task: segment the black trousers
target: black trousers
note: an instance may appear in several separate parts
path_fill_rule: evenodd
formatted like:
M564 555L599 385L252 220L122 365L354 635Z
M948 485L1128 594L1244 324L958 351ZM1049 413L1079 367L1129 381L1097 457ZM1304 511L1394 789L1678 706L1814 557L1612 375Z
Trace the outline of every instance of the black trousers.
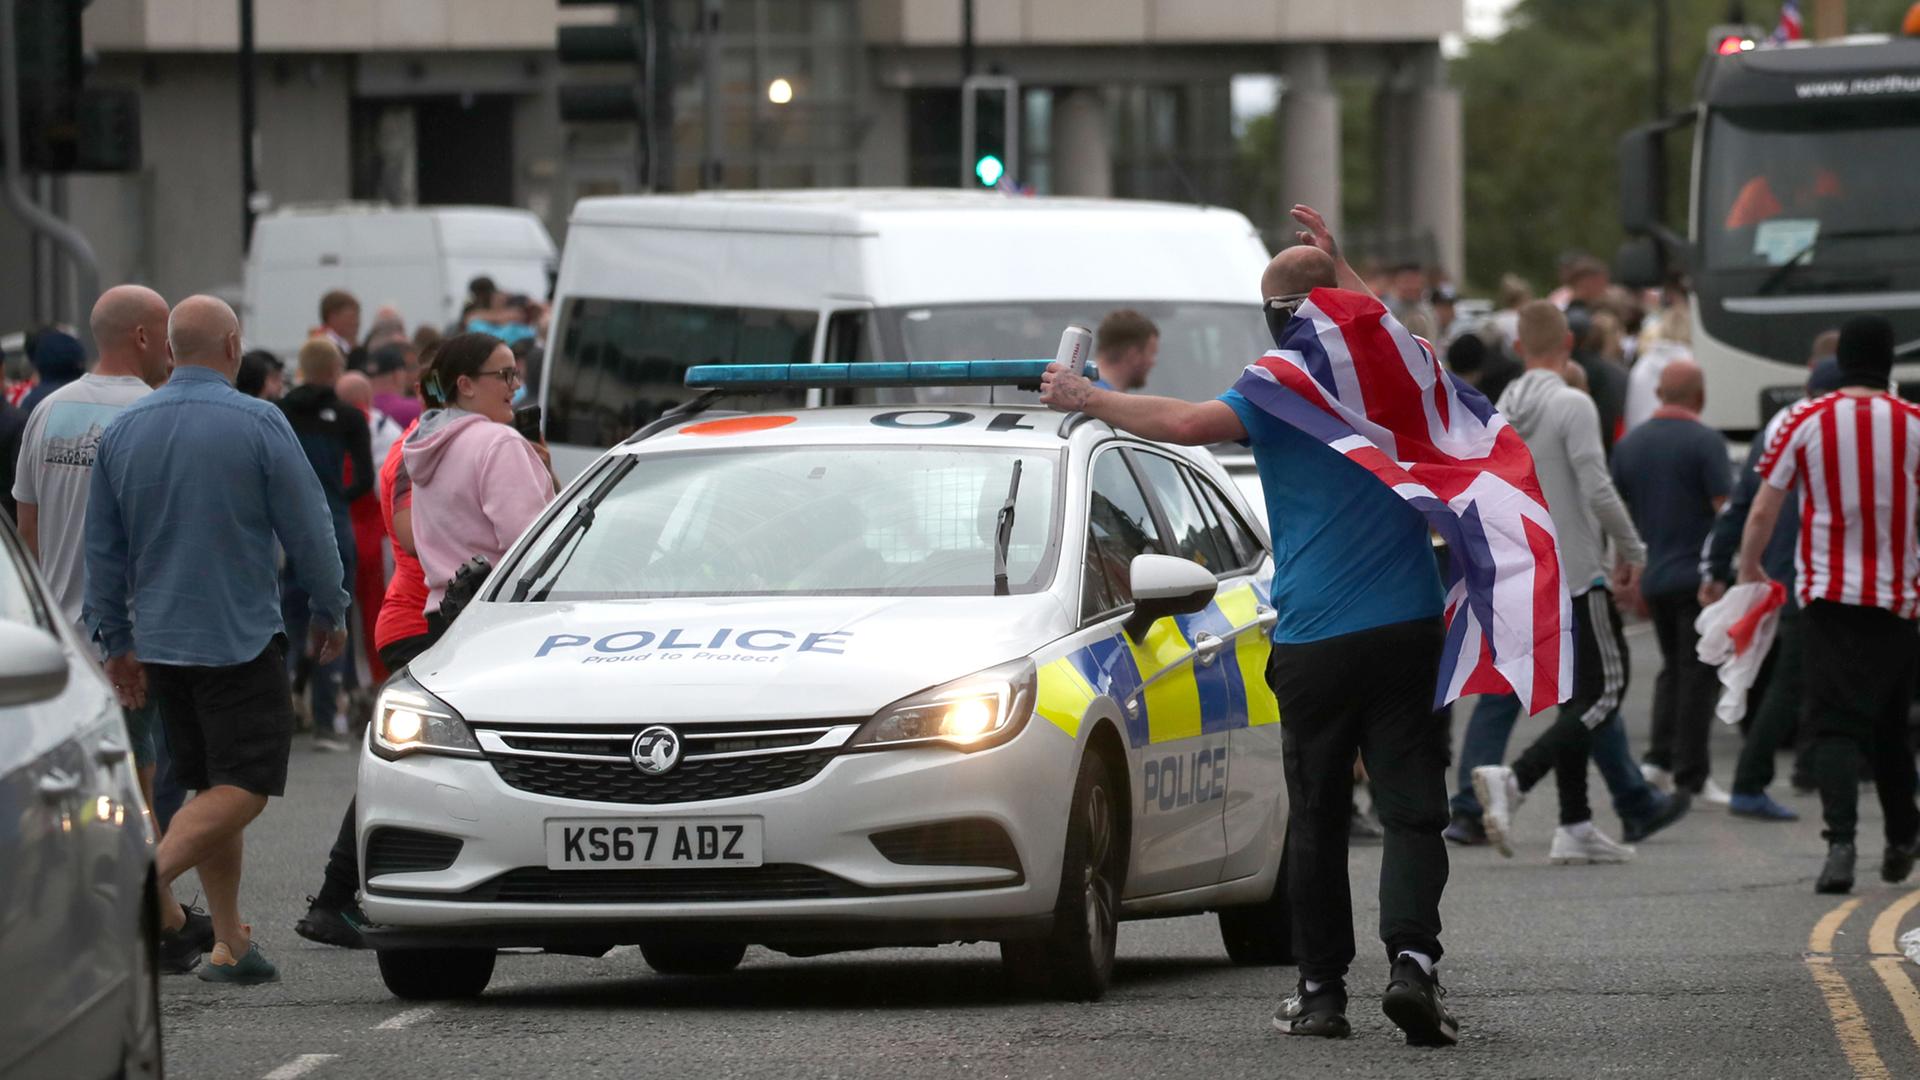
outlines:
M1380 935L1390 960L1402 950L1419 951L1437 960L1441 956L1439 903L1448 878L1448 858L1442 834L1449 820L1445 783L1449 747L1445 715L1432 709L1445 628L1438 618L1390 625L1312 643L1274 646L1266 673L1281 710L1285 775L1290 797L1287 886L1292 908L1292 940L1302 978L1321 981L1343 978L1355 955L1348 863L1348 832L1356 751L1364 761L1385 838L1379 887Z
M1575 623L1574 691L1572 697L1560 707L1553 724L1522 753L1512 767L1522 791L1529 791L1550 772L1555 776L1560 806L1560 825L1569 826L1592 820L1588 794L1588 763L1591 753L1593 730L1612 719L1625 695L1629 680L1628 653L1620 617L1607 588L1597 586L1572 600Z
M342 908L353 902L359 885L359 863L356 838L357 799L350 801L340 825L325 868L323 886L315 901L323 907ZM389 671L395 672L432 645L445 631L447 624L436 615L429 617L429 633L399 640L377 650L381 661Z
M1749 703L1753 719L1737 763L1732 793L1738 795L1761 795L1775 777L1775 754L1794 729L1804 699L1803 630L1804 615L1797 606L1781 608L1772 657L1772 675L1756 709ZM1798 753L1812 763L1808 748L1812 740L1804 734L1798 741Z
M1697 658L1698 635L1693 626L1701 610L1695 592L1661 594L1647 597L1663 664L1655 682L1650 744L1645 761L1673 772L1676 788L1699 793L1710 773L1708 742L1720 688L1716 669Z
M1913 622L1880 608L1814 600L1803 611L1807 727L1814 739L1814 766L1829 843L1852 843L1855 839L1860 768L1863 757L1869 760L1884 818L1885 838L1889 844L1909 844L1920 830L1920 810L1915 806L1916 773L1906 725L1920 663L1920 633Z

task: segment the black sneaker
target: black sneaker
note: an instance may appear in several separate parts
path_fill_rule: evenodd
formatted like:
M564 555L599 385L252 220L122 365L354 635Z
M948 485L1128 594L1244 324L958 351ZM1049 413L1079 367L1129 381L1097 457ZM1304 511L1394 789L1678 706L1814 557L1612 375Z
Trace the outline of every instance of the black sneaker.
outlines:
M1856 859L1856 849L1853 843L1832 843L1829 847L1827 858L1817 881L1815 891L1819 894L1847 894L1853 888Z
M349 949L367 949L361 929L370 923L357 903L350 903L341 908L324 905L313 897L308 897L310 906L307 912L295 925L296 933L303 938L319 943Z
M1490 843L1480 818L1455 811L1449 825L1442 834L1447 841L1460 846L1484 846Z
M1392 965L1389 984L1383 995L1382 1008L1387 1017L1406 1033L1406 1044L1416 1046L1452 1046L1458 1042L1458 1023L1442 1002L1445 992L1434 975L1428 974L1417 961L1407 956L1401 956Z
M1897 884L1906 881L1915 867L1916 856L1920 856L1920 837L1903 845L1887 844L1880 870L1882 880L1887 883Z
M1308 992L1304 978L1297 986L1295 992L1283 1000L1272 1021L1274 1029L1288 1035L1328 1038L1344 1038L1349 1036L1351 1029L1345 1014L1348 999L1343 980L1334 980L1324 983L1315 991Z
M184 974L192 972L200 963L207 948L203 947L194 931L193 913L189 910L188 923L178 930L162 930L159 943L160 969L163 974Z
M1644 815L1621 818L1623 838L1626 843L1637 843L1646 839L1682 818L1691 808L1692 794L1682 791L1676 791L1671 794L1663 795L1655 809Z

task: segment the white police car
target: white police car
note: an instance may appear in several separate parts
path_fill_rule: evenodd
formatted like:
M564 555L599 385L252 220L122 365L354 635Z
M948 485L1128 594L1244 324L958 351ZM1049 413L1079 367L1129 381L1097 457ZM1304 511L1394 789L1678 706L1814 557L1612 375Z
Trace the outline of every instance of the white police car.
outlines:
M577 480L505 558L449 632L384 691L358 778L364 902L386 985L402 998L474 995L486 987L500 946L592 955L631 942L663 973L729 971L752 943L799 956L865 946L995 940L1018 982L1072 998L1097 997L1108 981L1120 919L1217 910L1229 954L1243 963L1285 960L1290 929L1278 877L1287 815L1276 704L1265 683L1271 564L1257 521L1209 454L1140 441L1085 419L1022 406L843 407L667 421L612 450ZM943 380L1006 378L994 365L1022 364L1031 383L1041 361L932 365ZM745 390L786 376L727 366L706 373ZM858 379L911 381L923 365L863 364ZM845 365L794 366L809 384L847 375Z

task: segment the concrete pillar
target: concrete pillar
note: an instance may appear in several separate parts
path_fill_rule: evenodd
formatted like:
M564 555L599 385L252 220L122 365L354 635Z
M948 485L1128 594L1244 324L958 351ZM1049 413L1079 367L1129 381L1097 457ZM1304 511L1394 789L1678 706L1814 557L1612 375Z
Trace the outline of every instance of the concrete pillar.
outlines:
M1275 221L1282 234L1290 236L1288 211L1294 203L1305 203L1320 211L1338 237L1343 219L1340 187L1341 125L1339 97L1331 82L1328 50L1319 44L1288 47L1282 55L1280 69L1284 82L1279 107L1278 139L1279 205Z
M1464 280L1463 223L1463 140L1459 93L1445 84L1444 68L1435 46L1423 61L1422 79L1408 93L1408 138L1410 174L1415 178L1410 190L1409 223L1416 235L1430 235L1434 242L1434 256L1455 282Z
M1113 189L1110 123L1104 94L1097 86L1059 89L1054 96L1051 121L1052 185L1054 194L1093 197L1111 197Z

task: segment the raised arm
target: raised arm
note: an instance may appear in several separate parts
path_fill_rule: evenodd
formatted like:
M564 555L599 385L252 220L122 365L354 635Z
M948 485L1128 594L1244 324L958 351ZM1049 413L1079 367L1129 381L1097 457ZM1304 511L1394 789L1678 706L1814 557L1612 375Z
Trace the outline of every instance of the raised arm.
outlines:
M1229 406L1219 400L1193 403L1171 398L1129 394L1096 388L1082 375L1055 361L1042 377L1041 401L1062 412L1082 411L1116 428L1150 440L1183 445L1203 445L1244 440L1247 436L1245 426Z
M1296 204L1289 213L1303 229L1295 234L1300 242L1318 248L1334 258L1336 265L1336 279L1340 288L1373 297L1374 295L1362 276L1357 273L1345 259L1320 213L1305 204Z

